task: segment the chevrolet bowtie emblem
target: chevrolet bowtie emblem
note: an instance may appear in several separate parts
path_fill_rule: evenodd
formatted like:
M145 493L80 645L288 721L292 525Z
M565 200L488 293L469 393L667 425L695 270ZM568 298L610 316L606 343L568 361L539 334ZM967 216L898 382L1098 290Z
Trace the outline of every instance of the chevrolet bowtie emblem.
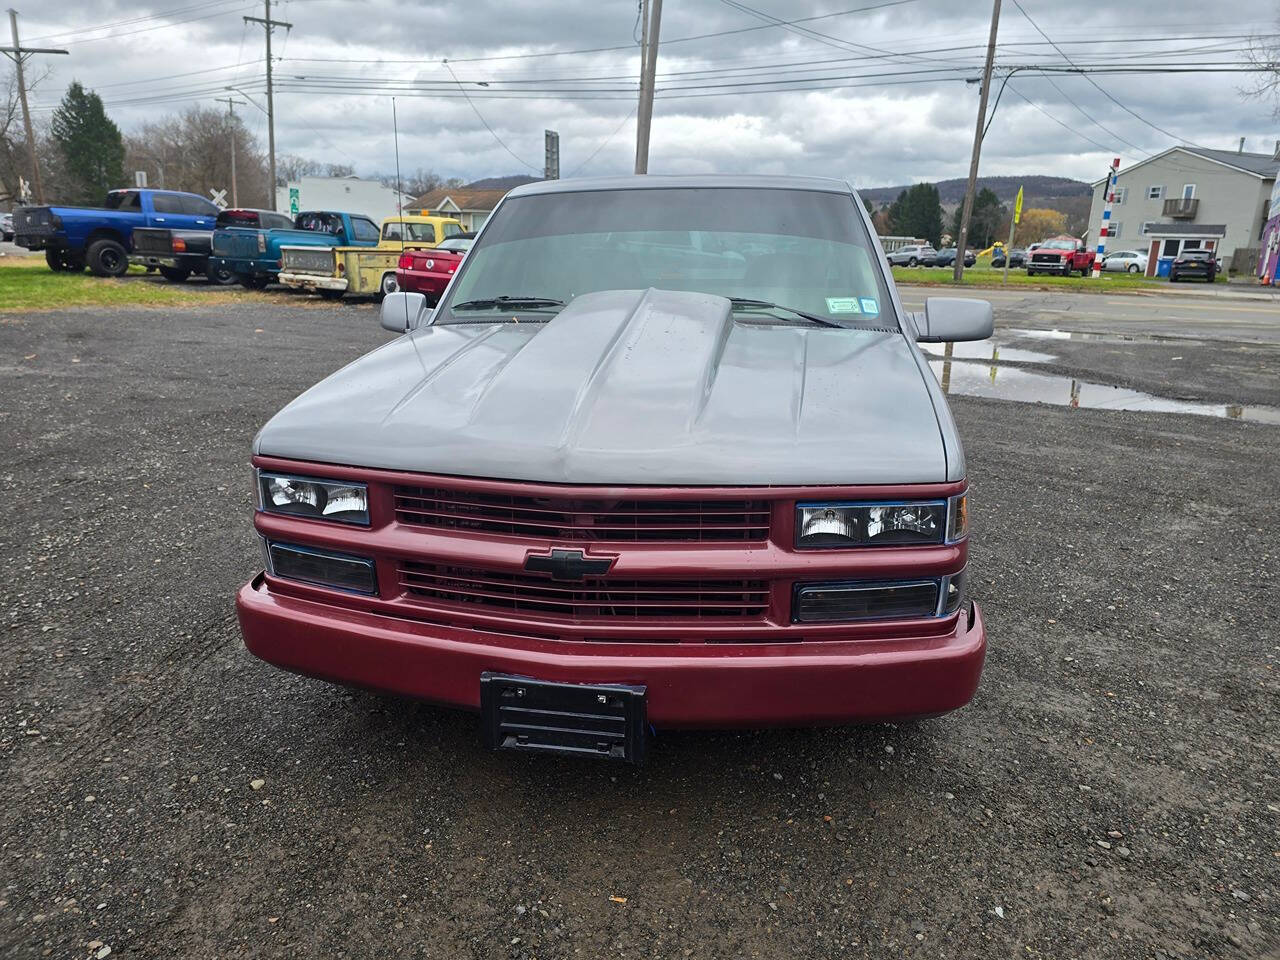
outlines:
M617 557L587 557L582 550L564 549L553 549L547 554L531 554L526 557L524 569L530 572L549 573L553 579L562 581L581 580L590 575L602 575L608 572Z

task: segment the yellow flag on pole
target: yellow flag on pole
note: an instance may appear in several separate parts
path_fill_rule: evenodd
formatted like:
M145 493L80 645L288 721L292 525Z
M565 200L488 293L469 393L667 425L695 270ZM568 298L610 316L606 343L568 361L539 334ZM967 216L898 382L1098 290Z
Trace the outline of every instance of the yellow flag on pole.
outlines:
M1013 223L1017 224L1020 223L1020 219L1023 206L1023 201L1024 197L1023 188L1020 186L1015 202L1014 217Z

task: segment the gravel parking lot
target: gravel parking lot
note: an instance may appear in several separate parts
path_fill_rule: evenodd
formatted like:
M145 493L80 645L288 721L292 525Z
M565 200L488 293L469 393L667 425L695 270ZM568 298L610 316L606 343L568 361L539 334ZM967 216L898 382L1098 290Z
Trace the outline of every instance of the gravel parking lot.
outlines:
M232 607L233 592L260 566L250 518L249 442L262 421L300 390L386 338L370 306L261 304L219 309L82 311L0 317L0 488L6 508L0 527L0 755L4 760L0 953L14 957L201 957L645 958L924 957L1252 958L1280 956L1280 633L1277 629L1278 427L1211 417L1080 409L958 397L952 403L966 441L975 506L976 589L992 640L983 684L972 706L939 720L844 729L659 735L643 768L483 752L475 717L286 675L252 658L241 645ZM1218 402L1280 403L1280 345L1200 343L1071 344L1041 368L1154 391L1194 380L1193 395ZM1001 326L1027 326L1020 307L1001 307ZM1195 375L1170 377L1171 356Z

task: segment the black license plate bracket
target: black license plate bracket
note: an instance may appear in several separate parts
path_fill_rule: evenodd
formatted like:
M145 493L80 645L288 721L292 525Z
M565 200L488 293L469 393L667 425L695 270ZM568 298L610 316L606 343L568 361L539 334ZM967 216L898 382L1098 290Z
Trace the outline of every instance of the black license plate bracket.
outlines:
M524 677L487 672L481 675L481 710L485 742L490 748L621 760L636 764L643 762L647 721L645 687L627 684L577 684L553 682Z

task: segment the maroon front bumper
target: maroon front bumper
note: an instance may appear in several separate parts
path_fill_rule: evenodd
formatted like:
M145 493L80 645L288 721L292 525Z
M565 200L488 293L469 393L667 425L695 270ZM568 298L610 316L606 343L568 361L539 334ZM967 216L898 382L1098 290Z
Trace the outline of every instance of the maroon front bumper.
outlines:
M825 724L945 712L967 704L977 687L985 652L985 632L976 607L948 616L898 620L796 623L791 606L797 583L942 578L965 568L968 543L848 550L804 550L795 548L795 502L815 497L858 501L944 498L964 491L964 483L888 487L606 488L429 476L255 457L261 469L365 483L369 492L370 526L364 527L257 512L254 527L265 540L374 560L377 590L369 595L350 594L263 574L240 590L236 608L247 647L260 658L295 672L468 708L479 707L482 672L513 674L552 682L644 685L649 720L657 726L768 726ZM585 548L587 557L610 557L608 574L570 583L530 572L529 559L553 547Z
M642 684L647 688L647 718L657 727L755 727L815 725L944 713L969 703L977 687L985 655L985 629L977 607L945 623L943 633L928 636L773 644L585 644L506 635L381 615L272 592L261 575L240 589L236 608L247 648L260 658L286 669L329 680L392 692L471 709L479 708L481 673L491 671L558 682Z

